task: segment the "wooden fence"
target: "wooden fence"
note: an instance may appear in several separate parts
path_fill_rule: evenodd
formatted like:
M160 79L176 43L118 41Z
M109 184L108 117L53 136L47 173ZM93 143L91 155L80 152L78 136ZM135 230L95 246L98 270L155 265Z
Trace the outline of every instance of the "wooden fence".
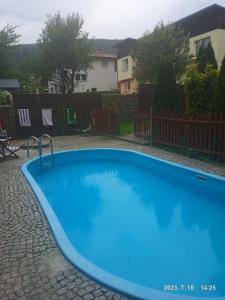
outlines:
M97 108L99 109L95 109L92 113L92 128L95 133L109 133L114 134L118 133L119 125L119 119L117 110L115 109L106 108L102 109L103 108Z
M154 144L160 144L180 148L185 148L216 156L225 159L225 114L208 114L192 113L170 112L155 113L151 118L150 112L138 112L135 117L135 136L149 140Z
M139 110L135 115L135 121L134 125L135 135L137 137L146 140L150 140L151 136L152 120L152 116L151 111L149 111Z
M101 95L98 93L78 93L70 95L42 94L38 95L34 94L21 94L15 95L13 99L15 111L16 131L17 137L27 137L31 135L39 136L43 133L48 133L52 135L61 135L71 133L71 128L69 128L66 113L66 108L73 108L76 113L77 121L77 127L81 129L87 127L91 122L91 114L92 110L101 106ZM31 126L21 126L18 113L18 109L29 109L30 120L31 122ZM41 109L48 108L52 109L53 126L44 126L42 120Z

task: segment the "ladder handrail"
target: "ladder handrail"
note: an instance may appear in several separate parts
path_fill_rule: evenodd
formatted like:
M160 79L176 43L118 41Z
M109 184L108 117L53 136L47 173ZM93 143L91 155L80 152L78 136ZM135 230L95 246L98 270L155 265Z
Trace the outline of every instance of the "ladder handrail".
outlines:
M40 138L40 145L42 145L42 142L43 138L47 138L49 140L51 151L51 153L52 167L54 162L53 155L53 145L51 136L47 134L42 134Z
M40 142L40 138L39 140L38 138L34 136L30 136L28 140L27 141L27 154L28 158L30 157L29 152L30 154L29 150L30 152L30 142L31 140L35 141L38 145L39 152L39 156L40 156L42 151L41 152L41 147L39 146L41 146Z
M52 167L54 162L53 157L53 148L52 139L49 134L44 134L39 138L38 138L34 136L30 136L28 140L27 141L27 156L29 159L30 155L30 142L31 140L35 141L38 145L39 155L41 169L43 168L42 161L42 142L43 138L48 138L51 149L51 155Z

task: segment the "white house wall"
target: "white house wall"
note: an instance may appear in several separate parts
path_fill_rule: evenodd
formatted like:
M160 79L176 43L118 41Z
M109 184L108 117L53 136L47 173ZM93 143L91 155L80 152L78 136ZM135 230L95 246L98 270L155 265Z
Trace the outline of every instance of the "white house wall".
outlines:
M92 88L96 88L98 92L99 91L107 91L118 88L117 87L117 73L115 69L115 60L111 59L100 58L95 60L92 64L92 68L87 69L87 80L85 81L78 81L80 82L75 81L75 87L74 92L82 92L91 91ZM58 92L59 94L60 90L56 91L56 87L53 81L48 81L48 89L49 93L54 93ZM102 63L103 59L106 63L107 64ZM84 74L85 72L81 71L83 72L79 72L79 73Z
M217 29L212 31L196 36L192 37L189 39L190 43L190 53L195 56L196 56L196 46L195 42L201 39L208 37L210 37L211 43L213 47L215 54L216 59L217 61L218 67L220 67L222 63L222 61L225 55L225 30L223 29Z
M92 88L96 88L98 92L99 91L107 91L118 88L117 87L117 73L115 70L115 64L114 60L107 60L107 66L104 67L101 59L97 59L99 60L95 60L92 64L92 68L88 69L87 74L87 81L82 81L75 85L75 92L85 92L88 90L92 91L91 90Z

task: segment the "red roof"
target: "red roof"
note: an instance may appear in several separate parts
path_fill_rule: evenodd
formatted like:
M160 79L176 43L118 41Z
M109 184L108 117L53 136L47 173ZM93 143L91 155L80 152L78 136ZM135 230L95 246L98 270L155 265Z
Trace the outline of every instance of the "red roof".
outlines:
M110 53L107 53L102 50L102 49L98 49L91 55L97 58L105 58L116 59L116 56Z

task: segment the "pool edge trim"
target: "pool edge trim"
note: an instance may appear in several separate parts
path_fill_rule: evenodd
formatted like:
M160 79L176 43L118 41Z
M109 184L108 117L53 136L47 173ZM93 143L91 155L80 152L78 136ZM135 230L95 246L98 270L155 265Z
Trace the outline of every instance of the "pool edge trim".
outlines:
M27 180L39 203L49 224L54 237L62 253L75 267L95 281L106 286L115 291L131 297L148 300L161 300L165 299L172 300L170 299L179 300L199 300L199 297L195 296L181 295L177 294L167 293L162 290L158 290L144 287L114 275L98 267L89 261L78 252L71 244L64 231L55 214L43 192L41 190L33 177L27 167L33 162L39 160L39 156L24 163L21 167L22 172ZM87 148L83 149L58 151L53 154L55 155L70 152L90 151L97 150L127 151L153 159L171 165L186 169L202 175L211 177L225 181L224 177L209 173L180 164L172 162L153 156L140 152L128 149L114 148ZM214 297L213 300L224 300L224 297ZM207 300L212 299L211 297L201 297ZM42 156L45 157L50 156L50 154Z

